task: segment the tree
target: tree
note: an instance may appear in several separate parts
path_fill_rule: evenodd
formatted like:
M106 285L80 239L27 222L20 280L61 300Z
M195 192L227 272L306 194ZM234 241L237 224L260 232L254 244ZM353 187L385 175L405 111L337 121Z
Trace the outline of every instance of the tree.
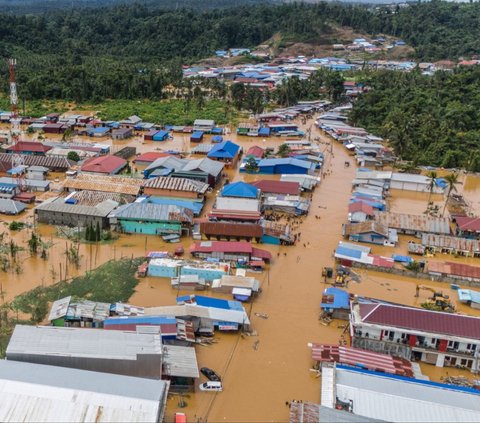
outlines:
M245 169L248 173L252 173L258 170L258 166L255 157L251 156L249 157L248 157L245 165Z
M64 132L62 135L62 139L61 140L62 142L66 142L70 141L73 137L74 136L74 132L72 128L73 127L68 127Z
M80 157L76 151L69 151L67 155L67 159L72 161L76 162L80 161Z
M460 183L458 179L460 174L456 173L452 173L450 174L445 176L444 180L445 179L447 183L447 194L445 204L442 212L442 216L445 214L446 208L452 192L457 192L457 190L456 185Z
M277 153L279 156L283 158L288 156L291 150L289 146L286 144L281 144L278 149Z
M438 176L436 171L429 171L426 175L428 179L428 183L429 193L428 200L427 204L430 204L431 197L436 184L436 180Z

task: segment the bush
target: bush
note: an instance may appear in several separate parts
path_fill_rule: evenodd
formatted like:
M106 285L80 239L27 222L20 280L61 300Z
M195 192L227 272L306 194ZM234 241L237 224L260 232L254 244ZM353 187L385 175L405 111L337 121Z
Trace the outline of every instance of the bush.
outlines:
M67 159L76 162L80 161L80 157L77 152L73 151L69 151L67 155Z
M23 229L25 225L23 222L13 221L9 224L9 229L12 231L17 231Z

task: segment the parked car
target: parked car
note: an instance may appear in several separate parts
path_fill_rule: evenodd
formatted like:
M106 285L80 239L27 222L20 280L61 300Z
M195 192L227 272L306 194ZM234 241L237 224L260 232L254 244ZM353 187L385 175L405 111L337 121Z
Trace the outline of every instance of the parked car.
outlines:
M200 369L200 372L205 376L211 381L216 381L220 382L221 380L220 376L214 371L212 369L205 367L204 367Z
M221 382L217 381L209 381L199 385L199 389L202 391L219 392L223 390L223 388Z
M181 412L176 412L175 415L175 423L187 423L186 414Z

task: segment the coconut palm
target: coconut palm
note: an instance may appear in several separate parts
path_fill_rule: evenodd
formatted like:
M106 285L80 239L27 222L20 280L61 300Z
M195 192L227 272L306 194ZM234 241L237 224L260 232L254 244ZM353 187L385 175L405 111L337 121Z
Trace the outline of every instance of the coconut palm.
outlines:
M433 193L433 191L435 187L435 180L436 180L438 176L436 171L429 171L426 175L426 176L428 179L429 196L428 197L428 203L429 205L431 201L431 197Z
M456 185L460 183L461 182L457 179L459 178L459 174L455 172L446 176L444 178L447 183L448 188L447 191L447 195L445 203L442 214L442 216L444 215L450 196L452 192L457 192L457 190Z

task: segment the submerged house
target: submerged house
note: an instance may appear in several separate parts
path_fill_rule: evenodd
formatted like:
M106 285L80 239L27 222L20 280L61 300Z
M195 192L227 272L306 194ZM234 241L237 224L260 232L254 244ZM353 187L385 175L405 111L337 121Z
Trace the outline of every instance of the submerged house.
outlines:
M170 204L158 204L147 202L136 202L121 206L109 214L108 218L112 228L121 232L132 233L139 233L151 235L160 235L177 234L180 236L184 233L189 233L193 220L193 210Z
M241 181L233 183L224 186L219 196L217 196L214 208L216 210L228 210L247 211L258 212L260 209L260 190L256 187Z
M392 237L387 227L374 221L368 221L361 223L343 224L342 235L352 241L371 243L380 245L384 245L389 242L397 242Z
M322 310L333 318L336 319L348 320L350 311L350 295L347 291L334 287L329 287L324 290L322 297L321 304L320 306Z
M163 197L175 197L184 198L203 201L205 195L209 188L207 183L184 178L172 177L159 177L155 178L149 179L143 183L143 193L147 195Z
M194 257L203 258L216 258L220 260L235 261L270 261L272 257L271 253L268 251L254 247L251 243L244 241L196 241L190 248L190 252Z
M239 157L241 150L240 146L230 141L224 141L214 145L207 154L207 158L225 163L226 167L235 167Z
M122 158L112 155L107 155L89 159L82 164L81 171L84 173L88 173L98 175L114 175L120 173L123 169L127 167L128 162Z
M274 158L272 159L263 159L258 162L259 173L266 174L303 174L314 175L316 166L315 163L310 162L293 158Z

